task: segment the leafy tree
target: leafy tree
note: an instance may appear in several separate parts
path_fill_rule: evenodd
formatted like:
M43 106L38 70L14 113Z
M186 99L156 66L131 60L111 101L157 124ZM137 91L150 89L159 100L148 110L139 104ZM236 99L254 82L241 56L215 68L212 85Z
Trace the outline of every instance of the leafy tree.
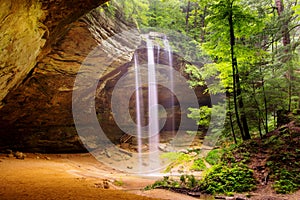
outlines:
M234 140L238 141L240 136L244 141L257 134L261 136L276 127L277 112L281 110L292 110L300 109L299 86L299 21L300 7L297 0L269 0L263 1L247 0L129 0L114 0L125 12L126 19L134 18L140 28L159 31L160 28L170 30L190 38L194 39L192 47L201 49L199 54L194 55L190 48L191 44L178 37L172 47L174 51L184 51L190 61L196 57L198 61L203 58L204 67L200 69L194 65L187 65L186 72L190 74L190 83L192 87L207 84L211 94L222 93L226 92L227 102L227 121L224 133L228 137L228 132L232 133ZM198 123L206 126L209 124L211 108L192 108L190 115ZM169 35L173 38L177 37L173 33ZM211 61L207 62L206 55Z

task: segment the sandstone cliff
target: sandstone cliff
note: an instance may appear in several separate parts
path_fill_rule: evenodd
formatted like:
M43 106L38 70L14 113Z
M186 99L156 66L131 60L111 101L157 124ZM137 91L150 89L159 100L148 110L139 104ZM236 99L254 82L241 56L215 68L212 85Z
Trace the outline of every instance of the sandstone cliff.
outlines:
M43 151L47 152L56 151L64 152L69 151L82 151L83 149L76 133L72 116L72 93L74 81L81 64L89 53L101 42L114 35L132 28L132 26L118 19L118 16L107 16L102 9L96 9L80 18L83 14L96 7L103 1L82 1L78 1L70 3L66 1L45 1L41 3L34 1L1 1L1 8L7 12L0 16L2 25L1 30L1 45L1 68L0 72L1 94L0 99L2 103L0 113L0 143L1 148L10 148L23 149L29 151ZM132 34L132 38L126 38L131 44L131 49L123 45L118 41L109 41L115 47L109 50L125 52L128 56L120 59L118 65L129 61L132 53L139 42L135 39L136 35ZM103 50L103 58L110 52ZM115 66L111 66L107 71L113 70Z

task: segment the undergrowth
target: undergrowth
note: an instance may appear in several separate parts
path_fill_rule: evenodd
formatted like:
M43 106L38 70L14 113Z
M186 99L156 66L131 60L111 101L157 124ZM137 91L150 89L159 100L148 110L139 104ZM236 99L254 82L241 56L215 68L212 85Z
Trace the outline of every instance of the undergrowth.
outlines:
M233 195L231 194L251 191L260 186L262 182L261 178L272 184L272 188L278 193L286 194L294 192L300 189L300 127L290 124L282 127L275 131L271 132L266 135L262 139L258 138L249 140L237 145L230 145L223 149L215 149L209 152L205 158L200 158L197 151L198 156L194 157L183 153L173 153L165 155L173 161L173 162L166 171L170 171L174 166L186 162L193 163L190 170L203 171L204 177L200 180L196 180L194 176L188 175L182 175L179 180L170 179L169 177L163 179L148 187L148 189L159 187L172 187L187 188L209 194L220 194ZM213 166L207 170L205 162ZM254 170L250 169L249 166L253 167ZM267 171L267 176L263 173ZM262 164L261 159L265 160Z
M256 185L256 181L253 176L253 171L248 168L247 165L241 164L235 164L231 166L227 166L226 163L221 163L212 167L204 178L200 183L199 188L200 190L210 194L225 194L230 195L236 192L245 192L250 191L254 189Z

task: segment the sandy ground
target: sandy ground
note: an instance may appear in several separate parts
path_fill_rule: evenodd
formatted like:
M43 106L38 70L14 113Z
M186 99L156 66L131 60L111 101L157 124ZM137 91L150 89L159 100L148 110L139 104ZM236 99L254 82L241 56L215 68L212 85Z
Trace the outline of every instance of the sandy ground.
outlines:
M14 158L13 156L9 157L5 154L0 154L0 200L18 199L27 200L32 199L36 200L77 199L124 200L143 200L158 199L181 200L193 200L198 199L192 197L170 191L157 189L148 191L141 190L146 186L155 182L158 177L140 177L119 172L100 163L89 154L62 154L52 155L28 154L24 160ZM300 200L300 191L290 195L280 195L276 194L268 187L249 193L253 196L249 199L258 200Z
M43 199L93 199L114 200L118 199L123 200L131 199L138 200L159 199L182 200L193 200L197 199L188 196L164 190L158 190L144 191L140 190L156 180L152 178L148 178L138 177L122 173L109 168L100 163L89 154L70 154L50 155L30 154L23 160L17 159L13 157L8 157L4 154L0 154L0 199L32 199L36 200Z

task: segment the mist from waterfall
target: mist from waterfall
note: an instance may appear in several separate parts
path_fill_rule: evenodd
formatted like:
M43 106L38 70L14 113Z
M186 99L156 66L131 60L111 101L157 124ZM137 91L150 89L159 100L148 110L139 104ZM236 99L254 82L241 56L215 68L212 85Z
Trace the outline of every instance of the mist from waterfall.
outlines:
M161 169L161 165L159 147L160 138L159 134L160 130L159 125L159 115L158 94L157 71L157 66L160 62L161 47L151 39L152 38L147 37L146 41L147 49L147 67L148 103L148 120L147 135L144 135L145 127L143 127L144 118L145 114L143 94L142 85L146 81L141 78L142 76L137 52L134 55L135 85L136 109L136 128L138 158L138 167L139 173L143 173L143 170L151 171L155 171ZM173 90L173 75L172 71L173 69L172 56L172 52L168 41L166 37L162 38L161 39L164 47L164 51L167 52L165 59L168 61L169 73L167 81L169 82L170 86L170 90ZM173 114L174 98L171 94L170 103L173 117L172 122L172 128L174 128L174 112ZM149 152L143 152L143 145L148 145ZM143 137L148 139L148 144L143 144L144 140Z

